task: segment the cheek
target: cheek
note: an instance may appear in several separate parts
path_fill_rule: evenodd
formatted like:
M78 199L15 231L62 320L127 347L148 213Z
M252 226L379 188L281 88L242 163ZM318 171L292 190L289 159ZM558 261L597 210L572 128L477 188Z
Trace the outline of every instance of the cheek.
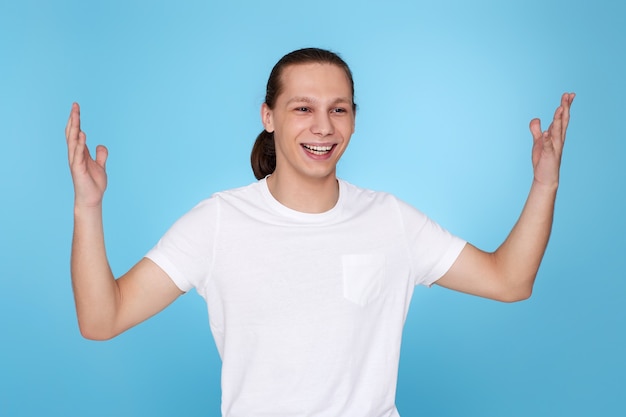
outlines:
M341 124L341 129L345 136L348 138L355 132L355 125L353 120L347 120Z
M303 131L307 130L310 124L307 118L303 117L288 117L275 124L274 128L281 133L281 135L286 137L291 136L297 135Z

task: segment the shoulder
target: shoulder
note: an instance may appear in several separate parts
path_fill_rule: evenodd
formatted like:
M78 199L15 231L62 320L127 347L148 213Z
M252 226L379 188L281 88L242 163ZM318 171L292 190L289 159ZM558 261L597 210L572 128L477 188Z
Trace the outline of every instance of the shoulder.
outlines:
M258 203L263 196L262 188L259 180L258 181L245 186L219 191L214 193L209 197L199 202L191 211L211 211L224 204L239 205L245 202Z
M200 201L190 209L179 219L179 223L192 223L206 221L215 217L222 210L224 206L241 206L243 201L258 201L260 196L258 183L253 183L245 186L216 192L210 196Z
M275 203L273 201L264 179L263 179L244 186L217 192L207 199L199 203L196 209L200 211L208 217L216 218L220 222L230 219L235 221L242 218L264 219L272 215Z
M348 209L348 211L354 214L358 213L370 215L375 215L390 221L399 221L406 229L417 228L421 228L426 223L431 221L427 215L417 208L394 195L388 192L371 190L354 185L340 179L340 183L345 193L345 205Z
M397 200L397 198L391 194L383 191L378 191L358 186L341 179L338 179L340 185L340 189L344 194L348 201L354 200L374 202L391 201Z
M257 196L261 193L262 189L262 184L265 180L260 180L244 186L239 187L225 190L214 193L208 200L215 199L229 200L232 199L242 199L253 198Z
M416 216L421 219L422 215L421 212L403 201L391 193L363 188L341 180L340 184L344 197L343 205L347 213L357 216L362 215L369 217L373 216L383 222L404 222L406 217L413 218Z
M411 206L404 202L393 194L383 191L379 191L361 187L340 179L339 181L341 189L345 196L346 204L352 205L356 205L361 207L366 206L374 206L383 207L390 209L399 210L401 206L405 208L416 210Z

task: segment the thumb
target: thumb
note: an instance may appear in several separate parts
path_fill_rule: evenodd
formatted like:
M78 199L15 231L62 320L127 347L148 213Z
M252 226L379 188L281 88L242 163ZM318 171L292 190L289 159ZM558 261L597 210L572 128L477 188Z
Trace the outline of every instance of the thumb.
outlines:
M543 135L542 136L541 124L540 119L536 118L532 120L531 121L529 127L532 135L535 142L540 139Z
M108 155L108 149L104 146L99 144L96 148L96 157L95 162L99 165L104 169L106 166L106 162Z

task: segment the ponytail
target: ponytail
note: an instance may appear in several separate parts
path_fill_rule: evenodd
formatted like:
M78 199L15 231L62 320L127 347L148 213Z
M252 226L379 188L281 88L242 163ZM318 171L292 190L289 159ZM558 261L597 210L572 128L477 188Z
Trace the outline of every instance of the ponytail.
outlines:
M259 180L273 173L276 167L276 157L273 133L263 130L257 137L252 149L251 156L251 163L253 172L256 178Z

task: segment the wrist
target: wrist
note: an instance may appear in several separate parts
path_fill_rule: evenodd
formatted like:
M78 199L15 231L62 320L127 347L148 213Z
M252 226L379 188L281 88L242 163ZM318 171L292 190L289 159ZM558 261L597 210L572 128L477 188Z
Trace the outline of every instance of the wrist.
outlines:
M101 216L102 212L102 206L101 202L92 204L87 204L76 201L74 203L74 217L90 217L94 215Z
M545 182L541 181L534 177L531 189L533 189L547 193L554 194L557 192L559 184L558 180L553 181L549 182Z

